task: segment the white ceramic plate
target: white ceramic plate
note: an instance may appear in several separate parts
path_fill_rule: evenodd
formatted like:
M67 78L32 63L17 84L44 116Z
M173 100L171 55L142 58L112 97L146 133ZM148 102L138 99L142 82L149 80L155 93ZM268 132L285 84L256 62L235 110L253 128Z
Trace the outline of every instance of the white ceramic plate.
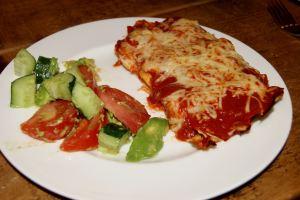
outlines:
M19 125L31 116L37 108L23 109L13 109L9 108L10 96L10 83L16 78L13 74L13 63L9 64L2 73L0 77L0 90L1 127L0 137L1 151L13 166L26 176L38 184L54 192L67 197L77 199L101 199L109 200L113 199L134 200L170 199L174 200L211 198L232 190L254 177L269 165L282 149L290 131L292 116L291 100L285 84L280 76L276 71L265 59L252 49L236 39L210 28L205 29L219 37L224 37L232 41L238 51L251 65L256 67L260 72L267 74L271 85L276 85L284 88L284 98L274 106L268 117L262 120L256 120L248 134L234 137L227 142L219 143L217 147L208 151L198 151L186 143L177 141L171 132L166 138L164 147L157 157L143 162L134 164L125 162L124 157L129 146L124 147L120 155L116 157L104 155L96 151L92 152L66 153L59 150L60 142L48 144L35 140L21 133ZM54 34L32 45L27 49L36 57L40 55L58 57L60 61L84 57L96 58L96 63L101 69L100 76L102 80L101 84L108 84L128 93L146 105L146 94L138 90L141 85L140 80L121 67L116 68L112 66L117 60L114 54L114 43L126 35L126 27L133 24L138 18L119 18L99 21L72 27ZM154 116L163 116L163 113L159 113L148 110ZM159 20L161 19L148 18L148 20Z

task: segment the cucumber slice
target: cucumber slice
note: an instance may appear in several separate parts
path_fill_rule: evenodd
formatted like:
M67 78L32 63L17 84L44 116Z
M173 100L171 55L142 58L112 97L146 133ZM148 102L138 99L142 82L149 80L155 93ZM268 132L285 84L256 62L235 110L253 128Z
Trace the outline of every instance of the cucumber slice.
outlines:
M118 139L121 139L123 136L124 135L130 131L124 127L124 126L113 123L109 123L102 128L103 133L104 133Z
M110 123L101 128L100 132L98 136L99 146L99 150L105 153L115 154L119 153L119 151L122 145L126 143L128 140L130 135L130 131L123 126L122 125L118 125L113 123Z
M11 83L11 98L10 107L15 108L24 108L32 106L36 105L35 104L35 94L36 90L35 75L28 75L17 79Z
M36 80L37 84L39 84L43 82L43 80L48 79L58 73L59 71L58 65L57 58L49 58L41 56L39 56L34 71L36 76Z
M17 54L15 58L14 59L14 71L15 75L19 76L23 76L27 75L32 74L35 66L36 62L35 58L25 49L21 49Z
M68 69L72 68L72 67L77 65L77 66L81 65L85 65L92 68L96 68L95 61L94 59L91 59L83 57L77 60L72 60L66 61L64 62L64 66Z
M61 73L54 76L49 79L44 80L43 85L46 89L52 98L57 99L71 100L72 96L71 92L73 88L75 81L75 77L72 75L68 73Z
M69 73L70 73L76 77L77 81L81 83L82 85L86 85L84 78L84 77L80 71L79 66L82 65L83 65L89 68L95 76L96 80L98 80L100 79L97 74L96 68L95 61L96 60L83 57L77 60L72 60L66 61L63 63L66 69L67 69L66 72Z
M67 73L71 74L76 77L76 81L77 81L81 84L85 86L86 85L84 80L79 70L78 65L73 65L72 67L66 70L66 74Z
M35 95L35 104L39 106L45 105L45 104L50 102L51 101L56 100L52 97L51 97L47 90L44 86L43 83L38 89Z
M94 116L99 113L99 110L103 107L103 103L100 99L94 92L93 90L88 87L82 85L78 82L76 80L74 87L72 91L72 101L76 107L80 110L87 119L91 119Z
M116 119L112 112L108 111L106 113L107 118L110 123L113 123L118 125L122 125L122 123L118 120Z

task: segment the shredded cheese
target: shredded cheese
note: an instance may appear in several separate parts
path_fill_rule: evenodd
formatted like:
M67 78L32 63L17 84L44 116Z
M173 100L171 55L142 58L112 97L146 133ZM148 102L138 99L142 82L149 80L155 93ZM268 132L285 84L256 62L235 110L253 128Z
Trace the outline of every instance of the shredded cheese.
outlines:
M247 96L246 105L244 109L245 113L250 112L251 99L255 99L263 111L261 103L268 90L269 86L261 80L260 74L253 69L235 50L234 46L229 40L222 38L217 38L200 27L197 21L185 19L180 19L170 24L163 22L156 26L150 28L141 26L135 27L117 49L117 54L123 65L132 72L137 73L146 83L151 89L151 84L160 83L171 77L175 77L177 81L173 84L184 86L163 97L162 103L167 113L171 127L175 132L180 129L184 122L186 113L180 110L185 108L187 112L195 116L199 121L211 119L216 119L219 111L223 109L223 98L229 93L236 98ZM153 83L147 74L151 74L153 72L159 75ZM255 71L255 73L244 72L250 69ZM134 46L128 40L136 42ZM247 127L240 127L241 131ZM228 133L233 134L234 130ZM186 107L182 108L183 103ZM200 133L202 130L196 130Z

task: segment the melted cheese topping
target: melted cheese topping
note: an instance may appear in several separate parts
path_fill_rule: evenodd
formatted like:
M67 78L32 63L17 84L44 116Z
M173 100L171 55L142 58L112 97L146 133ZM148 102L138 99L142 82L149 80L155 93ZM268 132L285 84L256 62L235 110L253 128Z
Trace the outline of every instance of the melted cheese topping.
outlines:
M176 77L176 84L184 86L162 99L162 102L169 117L169 121L172 129L176 131L180 129L185 119L185 112L179 112L184 103L186 106L186 112L193 115L199 120L216 119L218 110L222 110L222 98L229 92L235 97L242 95L248 97L245 108L245 113L250 112L250 101L253 97L259 104L263 99L265 94L268 89L268 85L259 79L259 77L250 73L245 73L245 69L251 69L255 71L235 50L231 42L223 38L217 38L200 27L197 21L184 19L180 19L170 24L163 22L159 26L150 29L146 27L137 27L127 35L127 40L123 40L119 49L117 49L117 53L124 66L133 72L139 72L139 76L154 72L160 76L153 82L157 83L162 82L170 77ZM152 84L148 76L146 80L147 84ZM137 45L132 45L129 41L135 41ZM168 28L166 31L161 27Z

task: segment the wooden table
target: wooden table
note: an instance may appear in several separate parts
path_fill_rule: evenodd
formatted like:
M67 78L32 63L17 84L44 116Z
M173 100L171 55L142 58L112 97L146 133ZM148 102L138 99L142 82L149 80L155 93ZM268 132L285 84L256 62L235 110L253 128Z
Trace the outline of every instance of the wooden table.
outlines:
M228 199L300 199L300 103L299 99L300 93L300 38L295 38L280 30L273 21L266 9L266 1L252 0L221 1L205 0L200 1L178 0L163 1L157 0L129 0L125 1L119 0L108 1L68 0L59 1L49 0L42 1L36 0L23 1L19 0L10 1L0 0L0 66L1 72L14 57L19 48L27 47L46 36L68 27L87 22L109 18L133 16L153 16L157 17L180 16L199 20L200 24L210 27L228 34L247 44L264 56L278 71L287 85L292 98L293 106L293 123L289 138L282 152L272 164L262 173L246 184L218 198ZM0 160L0 199L59 199L63 198L44 189L35 184L16 171L5 159L1 153ZM300 22L300 7L288 1L283 1L288 8Z

